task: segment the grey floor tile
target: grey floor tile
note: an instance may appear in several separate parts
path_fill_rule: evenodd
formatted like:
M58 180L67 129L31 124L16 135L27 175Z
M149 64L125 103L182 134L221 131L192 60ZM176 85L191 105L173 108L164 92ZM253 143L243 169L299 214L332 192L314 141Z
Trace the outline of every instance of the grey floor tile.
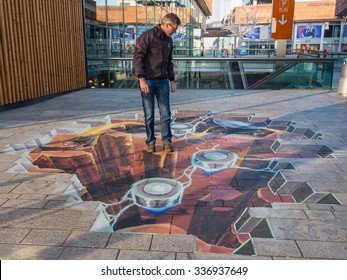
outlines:
M32 245L53 245L58 246L62 245L67 238L70 233L70 231L64 230L55 230L37 229L33 229L25 238L21 243L21 244Z
M91 247L96 248L94 247L104 248L106 245L111 235L111 233L94 232L86 231L72 231L65 243L65 246L74 246L87 247Z
M62 247L40 246L20 245L4 244L0 244L0 258L3 260L57 260L63 249Z
M0 243L15 244L19 244L30 231L30 229L18 228L2 228L1 226L0 231Z
M342 259L346 260L347 258L347 242L324 242L304 241L297 241L298 245L304 257L308 258L321 259Z
M120 260L175 260L176 254L173 252L166 252L148 251L128 250L120 250L120 251L119 255L117 259Z
M108 243L107 248L123 249L138 250L149 250L152 239L152 235L147 234L127 233L113 233Z
M195 248L195 237L191 235L167 235L157 234L153 236L153 241L151 246L151 250L156 251L182 252L194 252Z
M255 238L254 240L253 238L254 246L254 247L258 256L272 256L293 257L301 257L301 254L298 247L295 242L296 241L290 240L281 240L265 239Z
M60 256L59 259L64 260L114 260L118 257L119 250L113 249L103 249L87 248L69 247L65 247L64 250Z

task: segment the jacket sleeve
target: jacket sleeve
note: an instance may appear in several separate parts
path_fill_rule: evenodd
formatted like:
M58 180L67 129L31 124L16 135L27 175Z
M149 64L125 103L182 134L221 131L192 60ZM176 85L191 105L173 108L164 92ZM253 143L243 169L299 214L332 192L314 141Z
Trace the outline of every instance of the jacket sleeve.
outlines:
M145 77L144 61L150 44L150 37L148 32L144 32L142 35L137 38L135 47L135 51L133 61L135 69L135 75L138 77Z
M172 46L171 50L170 54L168 58L168 70L167 68L168 73L168 77L170 81L174 81L175 77L174 70L174 65L172 61L173 56L172 55L173 49L174 48ZM172 45L173 46L173 42L171 42L171 47Z

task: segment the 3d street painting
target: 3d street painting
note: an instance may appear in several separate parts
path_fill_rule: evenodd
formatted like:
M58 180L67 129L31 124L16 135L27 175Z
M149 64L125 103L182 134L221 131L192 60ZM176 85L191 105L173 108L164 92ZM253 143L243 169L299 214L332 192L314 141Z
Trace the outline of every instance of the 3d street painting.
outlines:
M159 234L193 234L196 238L196 251L233 254L255 255L252 238L274 238L269 221L265 218L251 216L253 207L270 207L273 202L332 204L340 204L334 194L316 192L312 186L306 182L288 180L286 175L296 173L295 163L297 159L308 158L318 158L322 160L333 157L334 150L325 145L316 144L323 141L312 141L308 144L306 139L319 140L323 135L308 128L303 128L290 121L274 120L254 115L235 115L226 113L220 114L209 112L204 113L188 111L175 113L172 122L175 152L164 154L158 141L156 153L148 154L145 149L145 128L142 119L137 116L125 119L114 119L108 116L100 120L74 122L69 127L57 128L25 143L7 146L6 152L22 152L22 157L6 172L64 172L76 175L76 180L62 193L75 201L90 200L99 202L98 216L90 231L154 233ZM159 122L155 129L160 133Z

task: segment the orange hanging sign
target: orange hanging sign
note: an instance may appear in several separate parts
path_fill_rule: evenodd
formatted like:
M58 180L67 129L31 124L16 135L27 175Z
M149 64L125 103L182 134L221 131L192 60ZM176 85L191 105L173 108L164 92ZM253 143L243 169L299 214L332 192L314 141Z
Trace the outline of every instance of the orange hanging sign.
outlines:
M271 39L292 39L292 32L294 13L295 0L273 0L272 20L271 23Z

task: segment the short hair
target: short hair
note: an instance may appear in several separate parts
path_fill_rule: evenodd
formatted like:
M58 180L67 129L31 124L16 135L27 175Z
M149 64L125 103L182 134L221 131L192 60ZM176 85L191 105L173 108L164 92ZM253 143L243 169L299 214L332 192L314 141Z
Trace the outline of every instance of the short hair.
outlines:
M161 22L162 24L167 23L174 23L178 25L182 24L181 23L181 21L179 17L174 13L170 13L166 14L162 19Z

